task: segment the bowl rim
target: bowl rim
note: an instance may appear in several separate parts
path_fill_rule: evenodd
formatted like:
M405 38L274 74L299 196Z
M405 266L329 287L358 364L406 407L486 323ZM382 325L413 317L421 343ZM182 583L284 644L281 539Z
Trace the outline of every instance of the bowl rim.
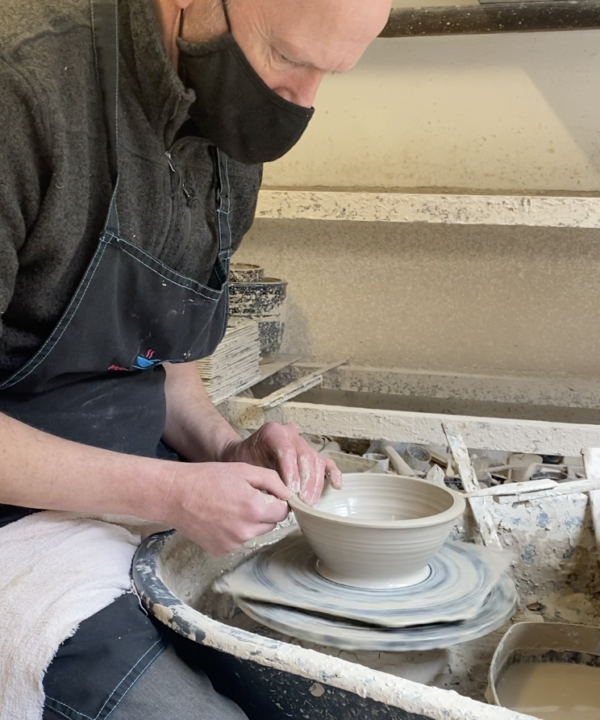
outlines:
M444 492L452 498L453 502L450 508L438 514L424 517L405 520L383 520L375 522L354 518L349 518L329 513L308 505L295 495L288 500L288 504L295 512L330 521L335 524L375 529L395 529L424 528L454 520L466 510L466 499L459 493L451 489L442 487L423 479L405 476L393 475L388 475L381 473L350 473L343 475L343 479L384 479L406 481L410 481L430 486L441 492ZM337 492L333 488L331 492Z

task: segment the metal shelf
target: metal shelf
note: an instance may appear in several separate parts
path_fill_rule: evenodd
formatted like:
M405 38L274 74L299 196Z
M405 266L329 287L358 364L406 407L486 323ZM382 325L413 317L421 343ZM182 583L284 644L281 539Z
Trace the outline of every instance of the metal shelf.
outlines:
M392 10L389 21L381 35L384 38L417 37L480 34L512 33L600 29L600 2L589 0L549 0L541 1L492 3L479 5L468 4L449 7L402 8Z

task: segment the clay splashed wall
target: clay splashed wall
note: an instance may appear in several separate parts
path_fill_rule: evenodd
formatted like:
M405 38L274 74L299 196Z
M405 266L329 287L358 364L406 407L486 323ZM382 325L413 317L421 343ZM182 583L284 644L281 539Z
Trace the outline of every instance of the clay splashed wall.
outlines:
M317 112L303 141L285 159L266 167L266 185L423 188L438 187L513 191L526 190L600 190L600 96L597 91L597 79L600 75L600 30L502 35L389 39L376 41L352 73L327 78L315 104Z
M342 358L369 365L418 369L600 376L600 230L388 223L259 220L235 259L263 263L270 274L289 280L290 311L286 350L323 360ZM600 69L600 31L378 40L351 74L327 78L317 102L317 114L303 141L286 158L266 168L266 186L342 188L454 188L501 193L580 191L600 192L600 94L596 91Z
M600 333L596 331L600 314L600 232L596 230L389 224L258 220L236 257L265 264L269 273L289 280L288 330L284 350L327 361L347 357L357 364L448 371L563 373L597 377L600 373Z

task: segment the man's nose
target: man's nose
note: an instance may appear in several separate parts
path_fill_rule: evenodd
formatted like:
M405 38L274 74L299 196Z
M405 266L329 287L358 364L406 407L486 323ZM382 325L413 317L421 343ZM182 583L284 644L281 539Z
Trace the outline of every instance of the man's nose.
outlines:
M316 95L325 74L315 69L310 69L306 68L299 72L297 71L289 74L277 87L273 88L277 94L289 101L303 107L310 108L313 106Z

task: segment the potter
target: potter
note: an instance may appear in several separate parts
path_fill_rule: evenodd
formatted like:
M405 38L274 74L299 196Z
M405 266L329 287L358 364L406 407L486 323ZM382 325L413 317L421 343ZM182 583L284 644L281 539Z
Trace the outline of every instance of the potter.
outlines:
M229 262L253 220L263 163L284 155L301 137L311 118L317 90L325 74L350 70L388 21L390 0L146 0L3 0L0 24L0 124L5 134L0 147L0 557L4 582L0 589L0 719L56 720L65 716L120 719L243 718L242 710L214 691L201 668L180 659L160 627L143 613L129 589L131 558L140 539L158 526L174 527L209 552L222 555L272 528L289 513L286 501L296 492L309 504L317 503L326 478L339 487L341 477L333 462L319 457L292 427L269 423L244 442L211 405L192 362L213 353L226 327ZM87 562L85 550L92 547L103 563Z

